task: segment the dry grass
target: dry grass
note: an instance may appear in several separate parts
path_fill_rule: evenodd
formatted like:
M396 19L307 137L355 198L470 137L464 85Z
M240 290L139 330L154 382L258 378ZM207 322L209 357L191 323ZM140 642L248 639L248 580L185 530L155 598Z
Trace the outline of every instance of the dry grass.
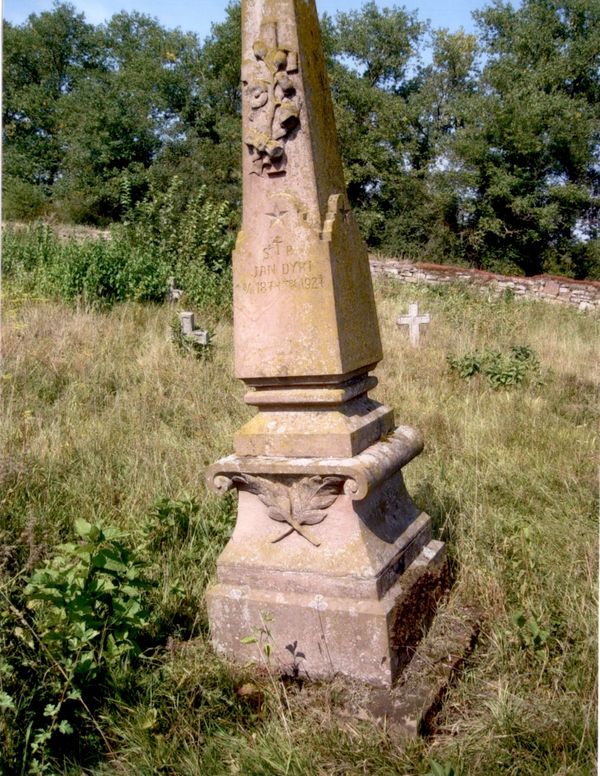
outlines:
M345 691L337 682L308 689L290 687L275 691L268 680L255 679L265 700L259 708L250 708L234 692L248 676L230 670L211 655L203 630L194 647L168 650L147 673L135 706L111 712L105 723L118 754L109 764L96 766L95 773L155 774L426 774L429 760L452 763L457 774L590 774L595 770L596 580L597 564L598 318L545 304L486 300L452 288L441 291L386 282L376 290L385 352L375 396L395 408L397 421L423 430L427 451L407 468L407 481L416 501L433 516L438 533L447 541L461 592L484 608L485 622L480 644L464 675L449 695L438 737L406 748L366 721L340 721L333 711ZM0 525L33 561L68 534L74 518L100 519L136 532L159 498L198 497L203 521L231 519L231 507L206 494L202 475L207 464L231 450L233 433L250 413L242 403L243 386L232 379L231 323L208 321L216 333L212 357L201 361L180 355L167 335L174 308L123 304L106 313L70 309L50 302L10 299L4 302L2 398L4 412L0 421ZM496 392L479 379L467 383L448 370L446 355L527 344L539 355L543 381ZM220 547L222 540L189 545L184 558L167 553L162 561L165 577L181 586L181 595L201 609L201 594ZM433 317L421 349L412 350L394 320L415 300ZM512 616L522 610L527 624L519 626ZM547 634L534 639L532 622Z

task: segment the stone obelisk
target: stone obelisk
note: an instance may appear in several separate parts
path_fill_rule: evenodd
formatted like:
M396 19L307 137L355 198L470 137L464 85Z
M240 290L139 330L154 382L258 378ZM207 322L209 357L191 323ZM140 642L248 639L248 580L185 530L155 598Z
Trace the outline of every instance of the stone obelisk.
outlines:
M243 220L233 257L235 373L249 388L244 400L259 411L235 436L235 454L217 462L207 471L208 486L220 493L235 487L239 493L237 526L218 562L217 583L207 592L211 633L215 649L239 661L261 658L261 651L244 637L254 634L269 642L270 660L317 678L339 673L381 684L390 684L404 665L432 615L446 572L444 545L432 539L430 518L411 502L400 469L422 450L422 440L412 428L394 428L393 412L367 396L378 382L370 373L382 355L367 253L347 201L314 0L246 0L242 1Z

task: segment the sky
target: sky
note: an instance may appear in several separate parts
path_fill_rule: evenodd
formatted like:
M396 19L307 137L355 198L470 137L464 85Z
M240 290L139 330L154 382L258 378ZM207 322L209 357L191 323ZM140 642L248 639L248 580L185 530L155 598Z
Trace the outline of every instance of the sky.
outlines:
M171 28L179 27L183 30L197 33L202 39L210 33L212 23L222 21L225 17L225 9L230 0L143 0L70 0L77 10L84 13L87 21L93 24L100 24L119 11L137 11L157 18L164 27ZM376 0L379 7L406 6L409 11L416 10L420 20L430 20L433 27L446 27L453 31L462 26L467 32L474 29L471 12L489 4L489 0L404 0ZM11 23L22 24L31 13L38 13L52 9L53 0L3 0L3 17ZM326 12L334 16L337 11L358 10L366 0L316 0L319 13Z

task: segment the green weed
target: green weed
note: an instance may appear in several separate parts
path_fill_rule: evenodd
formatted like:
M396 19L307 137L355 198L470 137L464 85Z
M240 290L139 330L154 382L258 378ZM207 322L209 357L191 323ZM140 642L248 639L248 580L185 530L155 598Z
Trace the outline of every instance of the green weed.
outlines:
M131 661L140 654L139 640L149 628L151 617L146 605L150 582L144 575L144 565L126 545L121 531L78 520L75 526L77 541L57 546L51 558L28 578L24 587L13 584L10 595L0 589L0 623L3 627L0 689L3 708L12 713L11 730L2 731L5 744L0 764L11 770L20 762L22 773L54 773L54 757L68 750L76 734L81 737L82 751L86 750L86 737L107 742L95 713L105 697L118 693L132 667Z
M231 210L227 202L214 203L203 188L193 195L183 194L181 181L175 177L165 191L153 191L134 207L128 204L124 222L114 226L109 238L60 240L47 224L39 223L23 229L6 229L3 233L3 270L13 287L23 292L72 301L78 300L88 305L110 305L120 301L160 302L165 299L170 277L184 290L186 300L194 304L209 305L222 313L230 310L231 286L230 258L233 242ZM123 196L127 198L126 185Z
M459 357L453 356L447 356L449 367L463 379L469 379L479 374L483 375L493 388L504 388L523 384L527 379L540 383L540 366L538 358L530 348L524 345L511 346L509 353L503 353L497 350L469 353Z

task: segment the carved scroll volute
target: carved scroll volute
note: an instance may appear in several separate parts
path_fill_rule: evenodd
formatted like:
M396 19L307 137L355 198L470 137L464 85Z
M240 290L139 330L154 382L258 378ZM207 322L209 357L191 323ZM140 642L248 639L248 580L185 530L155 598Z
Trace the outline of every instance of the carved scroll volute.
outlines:
M293 75L298 71L297 53L278 40L278 25L274 22L261 24L260 37L253 44L254 59L245 61L242 66L242 76L246 105L246 125L244 141L252 155L252 174L262 175L265 170L271 175L285 173L285 144L291 132L299 125L301 105Z
M304 527L321 523L327 516L329 509L341 493L343 488L344 478L339 476L315 476L302 478L289 485L261 477L244 474L236 474L231 476L234 484L256 495L267 508L269 518L277 522L287 523L288 527L284 532L272 539L273 544L296 532L317 548L321 543Z

